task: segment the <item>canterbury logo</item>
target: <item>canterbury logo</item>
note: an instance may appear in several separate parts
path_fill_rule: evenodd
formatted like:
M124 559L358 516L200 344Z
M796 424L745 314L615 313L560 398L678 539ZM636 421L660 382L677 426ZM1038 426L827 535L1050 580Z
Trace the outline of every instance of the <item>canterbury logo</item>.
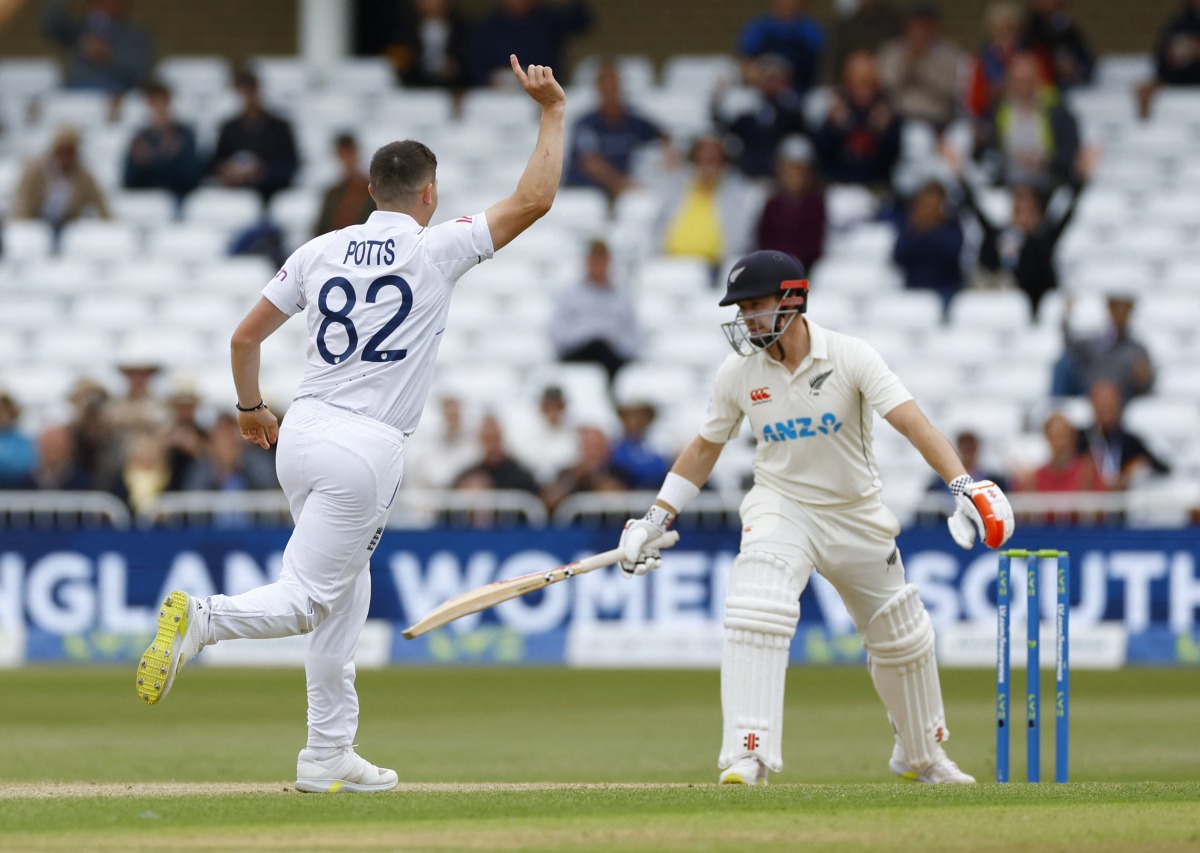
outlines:
M772 398L768 387L762 387L751 390L749 394L750 400L755 403L768 401Z
M809 382L810 388L814 391L819 391L828 378L832 375L833 370L830 370L816 376Z

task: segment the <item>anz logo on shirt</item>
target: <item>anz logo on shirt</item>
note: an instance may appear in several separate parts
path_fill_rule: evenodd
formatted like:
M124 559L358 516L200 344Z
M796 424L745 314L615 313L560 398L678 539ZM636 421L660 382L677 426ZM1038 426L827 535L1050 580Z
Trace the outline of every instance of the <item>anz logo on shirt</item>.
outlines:
M762 441L767 442L781 442L823 435L833 435L839 432L842 424L834 413L825 413L820 417L820 421L814 424L814 419L809 417L795 418L764 425L762 433Z

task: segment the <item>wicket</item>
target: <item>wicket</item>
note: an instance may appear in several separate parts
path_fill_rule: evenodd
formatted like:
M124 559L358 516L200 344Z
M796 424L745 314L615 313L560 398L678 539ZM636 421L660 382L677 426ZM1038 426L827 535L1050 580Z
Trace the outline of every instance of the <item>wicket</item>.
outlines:
M1026 713L1027 731L1027 782L1040 782L1040 624L1040 568L1042 559L1055 559L1057 599L1056 616L1055 695L1055 782L1068 782L1069 718L1069 628L1070 562L1068 552L1048 549L1034 551L1012 549L999 552L997 595L998 626L996 719L997 739L996 782L1009 782L1010 718L1011 692L1009 629L1011 610L1010 562L1013 558L1026 560L1027 627Z

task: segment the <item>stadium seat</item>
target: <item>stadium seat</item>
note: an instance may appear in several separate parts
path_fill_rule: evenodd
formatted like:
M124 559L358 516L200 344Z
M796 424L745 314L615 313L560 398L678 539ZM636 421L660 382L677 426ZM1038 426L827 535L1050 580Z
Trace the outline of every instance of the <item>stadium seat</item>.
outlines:
M552 207L543 221L555 226L579 239L585 239L602 236L607 226L608 218L608 202L601 190L589 188L563 188L558 191Z
M1123 227L1140 215L1141 207L1137 194L1125 189L1098 187L1091 187L1081 194L1068 234L1082 228L1109 227Z
M262 213L261 197L255 191L248 189L234 189L215 187L202 187L192 192L184 202L182 219L186 224L204 226L230 234L251 226L260 220Z
M1148 54L1109 54L1098 58L1095 65L1094 84L1098 89L1120 92L1127 97L1130 89L1134 86L1144 82L1154 75L1154 59Z
M169 297L173 294L188 294L191 289L191 277L182 264L172 259L154 259L142 257L126 259L112 266L109 271L108 280L113 291L120 293L139 294L149 297Z
M117 293L84 293L73 300L69 317L65 318L68 324L77 329L86 330L94 329L112 333L129 332L151 328L154 324L154 313L149 299L138 295L125 295Z
M342 60L332 68L325 82L325 90L337 93L343 96L352 95L379 95L388 93L397 88L395 70L389 61L383 57L356 57Z
M653 87L655 83L655 64L648 56L631 54L611 57L611 61L616 63L623 93L628 96ZM595 76L603 58L598 55L592 54L580 59L571 73L570 86L581 91L591 90L594 86Z
M889 328L919 334L934 334L941 327L943 316L943 300L937 293L929 290L905 290L877 294L862 302L863 327ZM852 334L856 333L851 329L843 329ZM821 304L815 310L819 311L825 305Z
M257 299L260 292L278 272L271 262L261 256L219 257L214 256L196 269L194 292L202 294L225 294L241 300L247 310Z
M864 187L855 185L831 185L826 192L827 219L829 230L834 231L856 227L873 219L878 211L878 201L874 195Z
M91 261L120 261L140 254L140 240L137 230L131 225L119 222L94 220L77 220L64 227L61 239L61 250L63 257Z
M50 58L0 59L0 92L4 93L6 99L19 99L23 101L35 97L39 97L59 90L62 83L62 72L58 62Z
M149 231L147 253L148 257L187 262L202 262L220 258L226 254L228 243L228 236L222 230L204 225L187 223L166 225Z
M827 257L819 260L809 272L813 296L817 299L823 291L847 295L864 296L898 290L901 286L901 278L896 268L888 263L882 263L878 260L840 257Z
M54 128L67 124L74 125L81 129L86 137L88 130L101 127L108 121L111 106L109 96L101 91L78 90L58 90L47 94L42 98L41 113L41 122L45 127Z
M1160 288L1165 291L1188 293L1193 294L1200 293L1200 266L1193 260L1176 260L1168 262L1158 283Z
M1158 368L1154 389L1156 394L1166 399L1177 400L1200 405L1200 370L1196 370L1194 362L1189 361L1185 363L1163 365Z
M381 97L377 102L375 119L381 125L392 129L388 135L392 138L401 138L414 132L414 129L430 126L444 126L452 120L453 105L448 91L435 89L404 89Z
M310 87L308 71L302 58L295 56L260 56L250 59L250 65L258 78L263 100L269 105L276 107L289 104L304 97Z
M91 289L104 286L106 281L102 268L98 268L94 263L78 258L54 258L22 264L21 277L25 286L33 293L71 297Z
M634 293L653 291L677 298L704 298L712 292L711 270L707 263L697 258L660 256L647 259L638 270Z
M473 89L468 91L462 102L462 121L469 124L500 128L512 125L526 125L535 120L536 106L523 91L499 91L488 89Z
M116 192L109 197L108 202L115 218L122 222L141 227L155 227L161 224L171 222L176 218L177 204L174 196L166 190L133 190Z
M1195 438L1197 425L1200 421L1200 407L1192 400L1172 399L1160 394L1134 398L1127 404L1124 414L1124 426L1131 432L1140 436L1151 443L1152 448L1169 451L1169 455L1163 461L1170 465L1172 455L1183 450Z
M64 300L57 297L20 293L6 293L3 300L3 309L6 334L12 333L14 340L17 336L62 323L64 318Z
M30 410L46 412L57 411L61 414L67 396L77 377L83 374L72 367L58 362L46 362L38 361L25 364L18 370L6 370L0 380L0 387L4 387L22 406Z
M53 246L53 231L46 222L39 220L16 220L5 222L2 230L4 256L11 260L22 261L31 260L35 261L48 258Z
M219 56L177 56L162 57L157 66L156 73L173 91L176 96L211 96L228 90L232 84L232 77L227 59Z
M833 232L828 235L825 246L825 255L831 257L846 257L874 259L884 262L889 261L896 241L896 230L891 224L869 222L860 224L849 230L840 232Z
M712 55L676 55L668 58L663 67L662 84L664 89L674 93L677 98L681 94L706 102L720 79L732 84L740 79L740 71L733 57L726 54L714 54Z
M1167 228L1200 228L1200 198L1192 190L1183 192L1155 193L1150 197L1145 208L1145 215L1148 220Z
M107 361L114 351L115 336L110 332L93 327L66 326L61 324L43 327L34 334L31 341L31 354L39 364L56 365L76 369L85 369Z
M217 334L229 337L246 311L244 302L224 294L202 294L192 293L178 298L164 299L157 319L162 326L193 331L203 334Z
M965 330L987 330L1000 333L1007 339L1022 333L1029 326L1031 319L1031 304L1026 292L1018 290L963 290L956 293L949 304L948 318L952 326Z

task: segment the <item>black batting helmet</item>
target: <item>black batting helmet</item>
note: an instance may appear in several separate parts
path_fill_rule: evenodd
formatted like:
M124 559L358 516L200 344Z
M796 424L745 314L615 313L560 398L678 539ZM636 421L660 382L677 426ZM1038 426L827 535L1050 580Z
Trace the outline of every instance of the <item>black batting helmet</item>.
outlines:
M780 294L785 300L780 307L792 309L804 313L807 305L808 285L806 269L796 258L784 252L769 250L759 250L746 255L735 263L727 278L726 293L718 304L722 306L734 305L739 301Z

